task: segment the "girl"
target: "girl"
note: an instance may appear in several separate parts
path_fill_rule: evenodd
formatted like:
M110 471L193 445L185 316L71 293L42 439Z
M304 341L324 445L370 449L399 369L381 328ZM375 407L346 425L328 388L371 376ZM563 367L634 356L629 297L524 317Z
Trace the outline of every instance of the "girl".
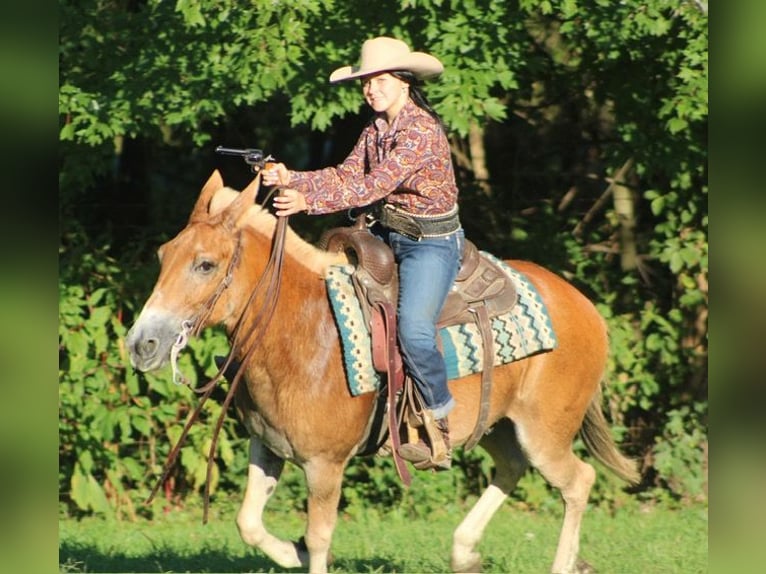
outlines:
M439 430L427 434L432 437L442 437L444 444L407 443L401 446L398 454L421 468L449 468L452 463L447 416L455 405L447 384L446 368L436 341L436 322L461 264L464 235L458 216L457 189L449 146L443 124L418 87L419 80L440 74L444 70L441 62L429 54L411 51L407 43L388 37L377 37L363 43L359 65L339 68L329 76L332 83L359 78L366 103L375 111L349 156L340 165L315 171L292 171L280 163L262 172L264 185L279 185L283 192L273 199L277 216L286 216L303 211L313 214L323 214L358 207L373 207L376 221L369 230L388 244L393 251L399 274L399 297L397 309L398 337L406 370L421 393L426 409L424 416L426 424Z

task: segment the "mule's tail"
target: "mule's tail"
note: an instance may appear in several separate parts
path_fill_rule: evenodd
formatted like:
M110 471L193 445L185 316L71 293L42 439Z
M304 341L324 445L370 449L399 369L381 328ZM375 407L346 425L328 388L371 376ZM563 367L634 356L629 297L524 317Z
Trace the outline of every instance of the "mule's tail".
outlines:
M580 430L580 434L588 450L594 457L620 477L632 485L638 484L640 480L640 474L637 468L637 462L624 456L617 448L612 438L609 425L604 416L601 405L602 395L600 389L591 402L586 413Z

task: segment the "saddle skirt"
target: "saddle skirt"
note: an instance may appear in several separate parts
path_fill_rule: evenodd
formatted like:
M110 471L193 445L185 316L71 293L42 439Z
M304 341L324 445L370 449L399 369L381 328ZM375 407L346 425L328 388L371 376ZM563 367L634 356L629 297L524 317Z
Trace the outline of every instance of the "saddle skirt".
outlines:
M439 339L450 379L460 378L484 370L483 338L476 316L476 306L482 306L489 318L493 337L494 365L502 364L555 348L557 343L547 311L534 286L520 273L488 253L479 251L470 241L466 241L462 266L437 323ZM379 316L373 310L375 303L382 300L389 302L396 308L397 285L396 268L390 248L363 229L349 227L331 230L323 236L322 245L329 250L346 251L354 263L330 267L325 279L336 322L341 335L345 369L351 393L355 395L376 391L382 387L381 374L387 370Z

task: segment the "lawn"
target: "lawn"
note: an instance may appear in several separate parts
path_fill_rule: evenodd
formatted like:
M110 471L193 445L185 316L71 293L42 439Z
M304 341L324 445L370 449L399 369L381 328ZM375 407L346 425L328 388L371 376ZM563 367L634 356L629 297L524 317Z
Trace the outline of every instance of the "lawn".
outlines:
M279 568L257 551L246 546L239 538L234 522L236 510L229 505L213 505L207 526L202 524L200 510L174 511L152 521L119 521L90 518L81 520L61 519L59 525L59 572L280 572ZM589 509L582 528L581 555L601 574L694 574L708 571L708 507L699 506L673 511L656 507L620 511L614 514L598 509ZM451 533L462 518L462 511L448 507L427 519L407 517L398 512L358 511L352 516L342 513L333 540L334 560L330 572L448 572ZM527 513L507 505L498 512L490 524L480 546L484 561L483 572L526 574L549 572L555 550L560 523L560 513ZM267 525L276 534L294 539L302 536L304 525L301 513L267 512Z

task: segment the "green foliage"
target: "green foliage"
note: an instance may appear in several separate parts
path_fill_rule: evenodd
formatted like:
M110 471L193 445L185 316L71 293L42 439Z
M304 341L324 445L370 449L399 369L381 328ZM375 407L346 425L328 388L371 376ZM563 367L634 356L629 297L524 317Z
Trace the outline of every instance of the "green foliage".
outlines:
M707 500L707 451L708 445L706 429L700 423L700 417L706 417L704 413L693 413L690 407L684 406L668 412L668 420L661 436L656 439L653 465L660 479L656 495L662 499L668 494L678 500L686 502L690 500Z
M246 4L223 5L216 0L189 0L173 3L151 0L133 11L110 3L63 3L61 11L60 63L62 68L59 97L59 112L63 120L59 138L95 145L119 136L152 133L167 140L177 133L187 133L198 146L209 141L211 136L204 126L220 120L234 107L263 101L285 85L294 74L302 56L300 46L309 31L310 19L327 2L311 1L280 3L263 1ZM110 53L110 59L99 58L108 68L77 65L84 53L95 54L102 51Z
M105 447L105 441L114 444L122 437L132 435L131 412L141 411L131 404L115 409L115 397L120 399L121 386L126 392L130 385L138 395L135 380L123 383L113 375L123 371L118 343L125 334L117 309L116 277L119 271L113 261L101 260L94 254L80 253L78 258L83 281L74 282L66 274L59 279L59 407L60 467L59 478L60 492L70 492L70 498L79 509L100 512L108 511L107 488L115 495L115 504L131 503L122 496L122 476L129 482L139 479L143 471L136 461L120 459L114 449ZM116 475L121 477L112 483Z

